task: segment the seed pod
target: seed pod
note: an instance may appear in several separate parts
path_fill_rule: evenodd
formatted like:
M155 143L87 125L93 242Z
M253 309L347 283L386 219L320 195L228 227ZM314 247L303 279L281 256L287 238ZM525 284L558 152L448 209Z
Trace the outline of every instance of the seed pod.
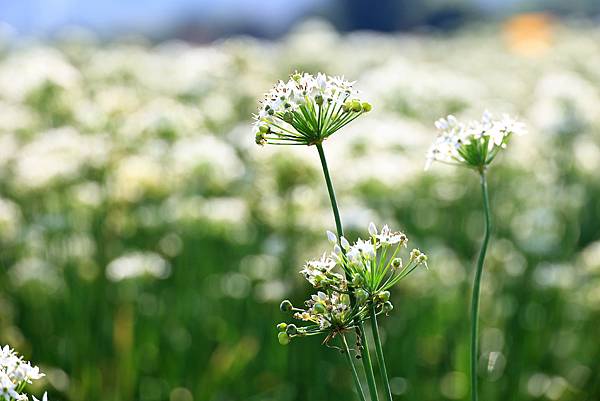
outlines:
M321 303L316 303L313 308L316 313L322 314L326 312L326 306Z
M282 332L286 330L287 324L285 323L280 323L276 326L279 332Z

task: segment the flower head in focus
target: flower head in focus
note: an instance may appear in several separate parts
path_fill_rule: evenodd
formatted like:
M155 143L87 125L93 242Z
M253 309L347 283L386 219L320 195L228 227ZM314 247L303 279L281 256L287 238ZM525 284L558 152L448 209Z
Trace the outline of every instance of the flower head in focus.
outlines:
M370 307L374 306L378 314L387 313L392 310L389 289L421 265L426 265L427 256L416 249L412 250L405 264L400 257L401 250L406 247L408 239L404 233L391 230L386 224L379 230L372 222L368 228L369 236L367 240L359 239L352 243L342 236L339 240L334 233L328 231L327 236L334 249L329 255L325 254L319 259L306 262L300 273L318 291L306 301L303 308L294 307L290 301L284 300L280 305L282 312L292 312L294 318L308 324L301 326L284 323L278 325L278 339L281 344L288 344L292 338L313 335L326 334L325 345L337 335L356 328L357 321L363 321L367 318Z
M46 375L40 372L38 366L32 366L30 362L26 361L7 345L0 348L0 401L16 401L27 400L27 394L22 392L27 384L31 384L33 380L38 380ZM42 401L47 401L47 396L45 393Z
M258 112L254 117L254 130L257 145L276 144L312 145L320 143L337 131L361 115L371 110L371 104L359 100L358 91L353 88L354 82L345 81L343 77L333 77L320 73L316 75L298 72L293 74L287 82L280 81L265 95Z
M460 122L453 115L437 120L435 125L439 132L437 137L427 153L426 170L435 161L451 164L462 165L482 171L490 164L501 150L505 148L513 134L519 135L526 133L525 125L505 114L501 119L494 119L490 113L486 111L480 120L474 120L467 123Z

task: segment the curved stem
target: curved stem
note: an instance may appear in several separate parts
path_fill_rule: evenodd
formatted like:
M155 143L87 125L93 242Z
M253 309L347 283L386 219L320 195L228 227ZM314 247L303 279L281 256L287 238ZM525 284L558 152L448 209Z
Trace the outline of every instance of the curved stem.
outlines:
M391 401L393 400L390 386L388 378L387 372L379 331L375 304L371 303L370 314L371 324L372 330L380 372L385 391L385 396L387 401Z
M477 374L478 356L478 329L479 307L480 287L483 268L486 253L491 233L491 222L489 200L485 170L480 171L481 185L485 223L485 228L483 240L478 259L473 285L471 307L471 331L470 354L471 395L471 401L478 401L478 378Z
M366 401L364 393L356 370L354 364L347 342L345 335L342 334L342 338L343 342L347 361L350 366L352 372L354 384L357 392L361 401Z
M362 346L361 355L362 353L362 360L369 389L371 401L378 401L378 397L376 387L372 365L363 323L360 319L355 319L355 323L357 327L357 334L360 338ZM334 189L330 175L324 151L321 143L316 143L316 147L318 151L329 195L334 216L338 237L341 238L344 234ZM351 293L351 304L354 305L354 298Z

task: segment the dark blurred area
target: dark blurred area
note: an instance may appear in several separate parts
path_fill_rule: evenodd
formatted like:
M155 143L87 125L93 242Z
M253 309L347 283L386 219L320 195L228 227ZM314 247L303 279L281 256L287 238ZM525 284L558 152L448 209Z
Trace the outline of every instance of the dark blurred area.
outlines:
M420 30L452 30L471 23L483 24L496 22L500 19L518 13L547 12L558 17L596 19L600 14L600 2L593 0L583 0L568 2L557 0L458 0L454 1L434 0L379 0L374 2L357 0L307 0L291 2L284 0L229 0L214 2L203 0L133 0L121 1L51 0L27 0L17 1L3 0L0 4L0 20L8 25L4 27L19 35L34 35L44 37L52 37L66 28L74 26L86 28L107 39L128 34L140 34L155 40L178 39L201 43L235 35L249 35L264 38L276 38L288 32L295 23L310 17L319 17L329 21L340 31L369 30L384 32Z

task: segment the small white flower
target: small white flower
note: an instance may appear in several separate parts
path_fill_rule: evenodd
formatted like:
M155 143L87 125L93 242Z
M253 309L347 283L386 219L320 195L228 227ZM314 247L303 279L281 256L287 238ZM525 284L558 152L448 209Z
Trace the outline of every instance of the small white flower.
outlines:
M327 233L328 241L332 243L332 244L336 244L338 242L336 234L328 230Z
M340 243L342 247L344 250L348 250L350 248L350 244L346 238L345 237L341 237L340 239Z

